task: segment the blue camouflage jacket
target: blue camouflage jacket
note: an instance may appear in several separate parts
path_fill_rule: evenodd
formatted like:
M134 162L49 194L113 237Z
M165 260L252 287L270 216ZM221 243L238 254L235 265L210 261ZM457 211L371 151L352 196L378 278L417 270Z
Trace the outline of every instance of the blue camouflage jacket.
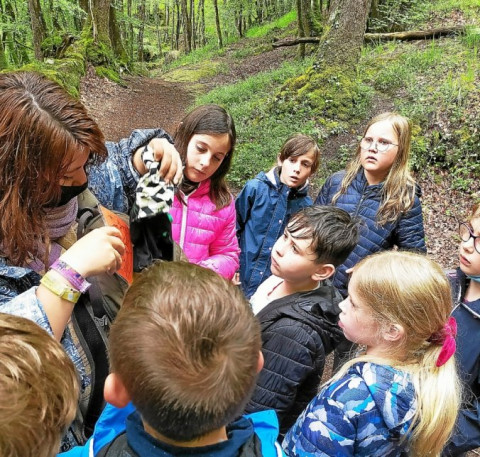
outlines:
M315 456L330 456L383 457L406 456L408 452L408 431L411 426L417 407L414 387L409 374L390 367L367 362L360 362L352 366L342 378L327 385L311 402L287 434L282 445L287 455L300 457Z
M237 217L237 235L241 251L240 258L240 278L242 290L247 298L251 297L262 282L271 275L270 267L271 263L271 253L273 246L284 230L291 216L300 209L312 205L312 199L307 195L308 183L300 189L292 189L281 182L279 177L280 167L276 167L267 173L261 172L253 179L248 181L237 197L235 202Z
M345 194L341 194L334 205L361 219L364 223L361 229L359 241L357 245L344 263L337 268L333 279L333 283L343 296L347 296L347 285L348 277L345 271L352 267L362 259L375 252L389 249L395 246L402 249L415 250L426 252L423 223L422 210L420 199L420 189L417 185L417 193L415 197L413 207L395 222L390 222L381 226L376 223L376 216L381 203L381 194L383 183L369 186L362 169L347 189ZM331 205L334 195L339 191L345 170L331 175L324 184L315 202L320 205Z

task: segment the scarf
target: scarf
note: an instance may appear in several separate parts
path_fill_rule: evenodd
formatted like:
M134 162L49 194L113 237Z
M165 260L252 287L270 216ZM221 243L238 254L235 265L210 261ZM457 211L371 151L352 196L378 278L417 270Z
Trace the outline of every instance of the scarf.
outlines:
M59 258L63 251L69 248L76 240L76 236L74 224L77 215L78 207L78 203L77 198L73 198L67 204L58 207L46 208L46 225L47 233L50 239L50 243L48 255L48 261L49 265ZM45 272L46 267L43 261L45 257L47 247L44 243L39 241L37 245L37 249L36 256L33 260L29 261L27 266L40 274Z

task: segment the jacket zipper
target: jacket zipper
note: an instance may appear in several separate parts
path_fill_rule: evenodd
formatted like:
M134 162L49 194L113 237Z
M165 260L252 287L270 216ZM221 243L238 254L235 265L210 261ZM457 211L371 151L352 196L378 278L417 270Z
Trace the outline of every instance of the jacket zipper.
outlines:
M183 199L185 204L181 203L182 207L181 231L180 234L180 246L183 250L184 246L184 242L186 229L186 225L188 209L187 204L188 206L188 196L183 195Z

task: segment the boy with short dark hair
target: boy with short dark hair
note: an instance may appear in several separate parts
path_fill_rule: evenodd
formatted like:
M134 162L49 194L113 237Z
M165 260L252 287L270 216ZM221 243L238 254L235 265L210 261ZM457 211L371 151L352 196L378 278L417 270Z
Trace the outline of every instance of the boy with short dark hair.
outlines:
M255 418L238 417L242 412L255 383L256 376L262 365L260 328L241 292L231 283L210 270L183 262L156 263L141 273L127 292L121 309L111 329L109 340L111 371L105 385L105 398L109 403L95 429L93 440L84 449L71 451L64 456L90 455L99 457L122 456L144 457L193 455L226 456L281 456L281 449L275 445L277 421L273 410L261 419L266 421L265 429L259 430ZM137 409L133 412L127 405L131 402ZM86 449L92 449L91 454L86 454ZM265 431L270 435L265 439Z
M280 432L284 434L315 395L323 372L326 356L344 339L342 330L337 325L340 309L337 304L343 299L329 280L338 265L342 264L358 242L359 226L346 211L330 206L312 206L301 210L293 216L284 233L276 242L272 251L272 275L258 289L251 299L252 308L260 322L262 330L263 353L265 361L264 366L257 379L257 385L245 411L250 412L273 408L277 413L280 423Z
M60 344L50 335L34 322L22 317L0 313L0 456L5 457L52 457L58 452L62 435L73 420L77 411L79 388L76 369Z
M248 181L237 197L235 203L237 215L237 235L241 251L240 258L239 280L246 297L250 298L261 283L270 276L270 257L272 248L278 238L283 232L292 214L313 203L308 194L308 179L318 169L320 157L320 150L315 140L308 135L300 134L294 134L283 145L278 156L278 165L266 173L261 171L255 178Z

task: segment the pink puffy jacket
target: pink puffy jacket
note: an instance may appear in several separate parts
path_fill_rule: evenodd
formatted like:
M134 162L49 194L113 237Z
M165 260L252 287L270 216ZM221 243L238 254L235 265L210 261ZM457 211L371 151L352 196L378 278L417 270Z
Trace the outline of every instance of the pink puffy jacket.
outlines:
M209 197L210 179L200 183L199 187L187 197L183 197L185 205L181 203L179 199L175 197L170 213L173 219L172 226L173 239L180 245L189 261L215 271L227 279L232 279L239 266L239 249L236 234L236 211L233 197L230 204L220 210L216 210L215 205Z

